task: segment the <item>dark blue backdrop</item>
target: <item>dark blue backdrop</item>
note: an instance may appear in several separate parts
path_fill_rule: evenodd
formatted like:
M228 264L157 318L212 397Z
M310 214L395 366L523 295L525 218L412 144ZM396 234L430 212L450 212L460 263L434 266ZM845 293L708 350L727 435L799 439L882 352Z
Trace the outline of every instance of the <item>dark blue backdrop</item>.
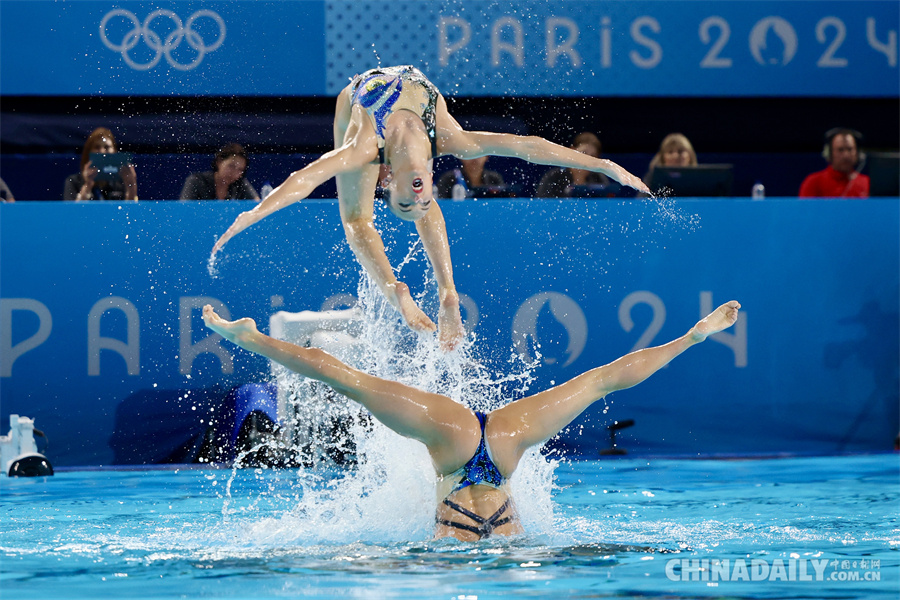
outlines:
M718 453L832 452L889 448L898 428L898 203L896 199L848 201L832 200L527 201L523 200L444 202L458 289L472 298L479 310L479 352L500 372L518 339L512 329L533 330L545 351L533 392L620 356L641 343L661 343L681 334L698 319L705 303L713 306L735 297L744 304L743 320L726 336L690 351L640 387L613 395L608 415L597 405L562 442L587 456L606 446L606 424L633 417L638 424L624 433L620 443L634 453ZM264 325L275 310L318 309L332 294L355 293L360 271L344 241L334 201L310 201L275 214L233 240L226 249L217 279L208 274L206 261L212 242L248 203L20 203L0 206L0 381L1 423L13 412L31 416L52 437L52 459L59 465L109 464L117 410L127 396L159 390L163 411L200 420L172 390L220 388L267 379L266 361L234 352L232 373L223 373L234 348L209 344L197 308L212 298L235 316L251 316ZM398 264L415 238L411 227L381 214L378 219L393 264ZM423 259L405 266L400 276L418 292L424 284Z

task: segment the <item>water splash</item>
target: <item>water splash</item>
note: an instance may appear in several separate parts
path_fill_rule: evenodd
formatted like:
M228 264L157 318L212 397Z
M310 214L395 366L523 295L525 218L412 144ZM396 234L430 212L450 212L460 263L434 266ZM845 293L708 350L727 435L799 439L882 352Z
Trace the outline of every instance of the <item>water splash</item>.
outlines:
M217 254L211 254L207 262L207 271L211 278L216 279L218 278L219 272L217 265Z
M673 225L683 230L690 232L694 232L700 228L700 215L689 213L677 205L675 197L671 188L662 187L645 199L654 202L655 206L655 216L665 224Z
M382 64L381 58L374 43L371 44L371 49L375 58L377 63L377 67L381 68Z
M311 445L303 450L303 466L279 476L262 469L255 476L275 481L280 477L293 477L286 493L284 481L277 481L248 497L241 497L241 479L249 475L238 468L247 458L264 449L259 445L240 455L224 489L223 515L233 526L236 519L249 539L278 545L426 540L432 536L437 505L435 471L424 444L400 436L368 416L360 407L321 384L277 369L280 385L290 379L296 420L287 427L305 427ZM488 411L510 401L503 389L525 394L533 380L532 371L538 362L527 362L513 353L507 374L494 377L477 357L473 335L451 354L441 351L436 334L418 334L407 327L370 278L363 273L358 288L360 322L356 347L338 358L365 372L430 392L442 394L473 409ZM509 484L523 524L529 535L546 532L553 524L552 490L555 462L548 462L534 449L523 457ZM436 284L430 274L418 301L427 310L427 300L436 296ZM415 261L422 245L413 243L401 266ZM349 458L354 467L336 467L337 461ZM341 424L338 428L321 423Z

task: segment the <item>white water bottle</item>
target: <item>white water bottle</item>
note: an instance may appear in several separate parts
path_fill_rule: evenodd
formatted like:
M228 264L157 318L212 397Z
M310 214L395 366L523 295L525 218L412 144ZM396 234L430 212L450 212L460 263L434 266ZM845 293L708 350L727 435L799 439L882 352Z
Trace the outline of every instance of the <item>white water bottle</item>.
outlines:
M757 182L752 186L751 196L753 200L761 200L765 199L765 186L761 182Z
M451 198L454 200L464 200L467 196L467 189L465 184L465 180L460 169L455 169L455 182L451 189Z

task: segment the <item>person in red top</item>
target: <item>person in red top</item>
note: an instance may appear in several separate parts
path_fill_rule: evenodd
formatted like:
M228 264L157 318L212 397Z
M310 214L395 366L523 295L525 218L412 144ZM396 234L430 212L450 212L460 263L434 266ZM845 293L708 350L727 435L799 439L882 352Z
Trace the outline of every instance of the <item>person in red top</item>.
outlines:
M826 133L826 144L823 151L823 156L830 164L825 169L808 175L800 186L799 197L844 197L865 198L869 196L870 180L868 176L859 173L862 154L859 151L858 144L862 134L851 129L837 128Z

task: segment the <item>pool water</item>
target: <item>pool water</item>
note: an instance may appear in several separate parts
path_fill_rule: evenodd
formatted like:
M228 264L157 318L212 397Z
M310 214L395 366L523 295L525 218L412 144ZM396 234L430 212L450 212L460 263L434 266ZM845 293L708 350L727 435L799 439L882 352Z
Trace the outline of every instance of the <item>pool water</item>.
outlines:
M557 463L549 502L527 509L544 513L543 522L519 537L490 539L475 543L429 539L428 511L405 512L407 504L372 497L369 507L321 500L329 493L340 493L346 473L331 471L197 469L65 471L46 479L0 479L0 596L5 599L132 598L397 598L424 599L665 597L670 598L896 598L900 583L900 463L896 454L864 456L731 460L627 458ZM395 497L417 497L417 490L395 489ZM303 504L311 497L326 508L318 512Z

